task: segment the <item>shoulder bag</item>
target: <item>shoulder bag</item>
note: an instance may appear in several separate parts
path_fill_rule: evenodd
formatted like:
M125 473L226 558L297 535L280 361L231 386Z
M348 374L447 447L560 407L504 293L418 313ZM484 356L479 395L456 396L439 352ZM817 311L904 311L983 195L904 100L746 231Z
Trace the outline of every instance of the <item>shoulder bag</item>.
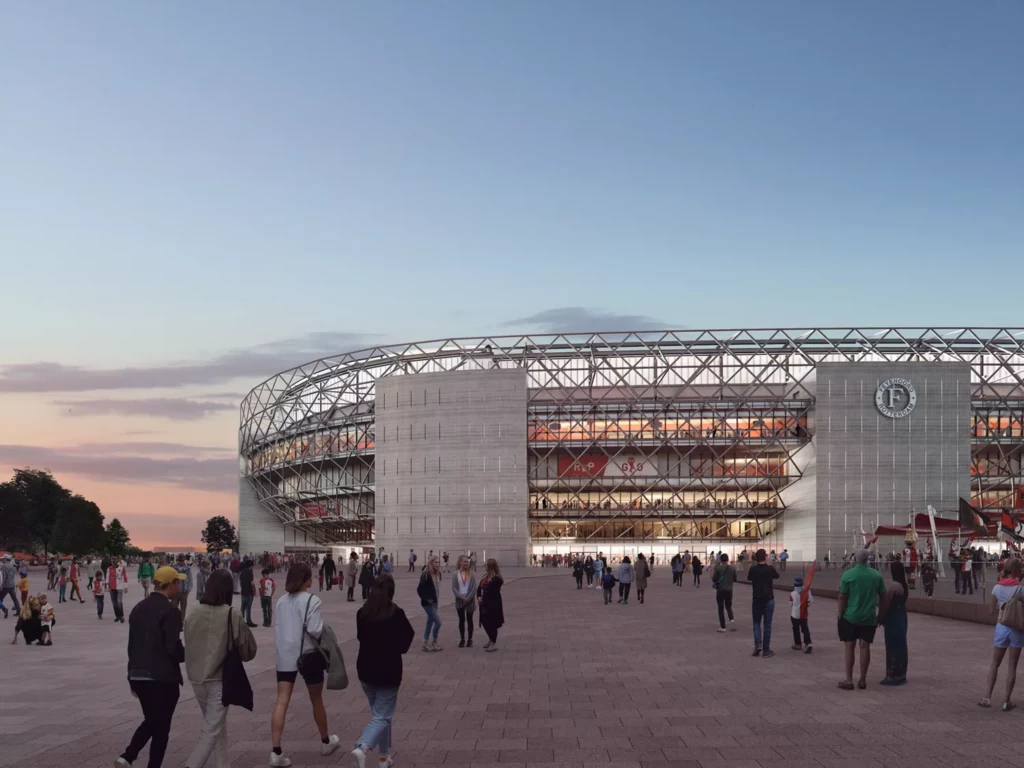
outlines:
M1000 608L998 616L998 622L1003 625L1015 630L1024 630L1024 602L1020 598L1021 589L1024 585L1018 587L1011 597Z
M252 712L254 704L254 697L252 688L246 674L241 656L234 641L234 634L232 620L232 609L229 608L227 623L228 638L226 655L222 667L222 704L226 707L231 705L240 706Z
M319 641L308 633L308 618L312 597L309 596L304 616L297 667L304 677L309 673L316 672L315 668L328 669L330 665L330 654ZM305 640L308 635L311 642L311 648L308 652L304 650Z

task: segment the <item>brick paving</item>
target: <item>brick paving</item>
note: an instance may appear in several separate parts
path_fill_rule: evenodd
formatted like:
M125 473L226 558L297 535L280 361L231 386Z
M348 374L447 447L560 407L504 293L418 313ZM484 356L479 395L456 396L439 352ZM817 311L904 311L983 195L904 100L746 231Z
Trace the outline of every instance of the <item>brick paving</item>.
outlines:
M773 660L751 658L748 587L740 586L735 597L738 633L717 634L713 589L671 586L668 568L658 567L642 604L604 606L598 592L577 591L567 571L536 569L513 572L504 591L506 620L498 653L485 654L481 648L457 649L457 620L450 599L442 608L442 654L410 650L393 733L398 768L468 766L472 768L869 768L969 768L1001 762L1023 768L1020 713L977 708L991 650L990 627L914 614L910 620L910 685L896 689L880 688L885 650L878 642L867 691L840 691L841 648L835 638L835 602L821 599L812 607L811 626L816 643L813 656L792 652L788 616L779 600ZM96 619L92 605L57 605L58 625L53 648L0 644L0 662L5 672L0 707L0 766L35 765L109 768L142 717L125 681L126 627ZM368 708L355 680L354 605L334 591L323 593L327 617L341 639L353 685L346 691L325 693L332 731L342 736L343 750L322 758L309 704L297 690L283 744L295 767L348 764L347 749L366 723ZM228 728L233 767L266 766L269 749L269 716L275 693L272 630L257 628L259 654L247 667L258 699L254 714L232 708ZM165 766L182 767L200 729L200 712L186 683L178 707ZM419 631L424 626L411 575L399 574L397 598ZM126 602L133 605L141 590L131 589ZM0 625L12 633L13 618Z

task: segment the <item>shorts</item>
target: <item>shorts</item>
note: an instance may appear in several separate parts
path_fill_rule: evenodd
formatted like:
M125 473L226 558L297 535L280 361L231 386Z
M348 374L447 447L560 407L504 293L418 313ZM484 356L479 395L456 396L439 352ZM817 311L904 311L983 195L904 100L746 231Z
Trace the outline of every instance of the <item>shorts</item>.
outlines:
M995 647L1004 649L1009 647L1018 648L1024 648L1024 631L1014 629L1005 625L996 623L994 634L994 643Z
M143 577L140 580L141 585L145 588L152 588L152 578Z
M323 658L319 653L306 654L307 658L304 662L305 669L302 673L303 680L307 686L311 686L323 684L325 679L326 663ZM295 683L299 674L298 670L288 671L278 671L276 672L277 682Z
M875 624L865 625L851 623L844 618L840 618L838 622L838 629L839 639L843 642L854 642L858 640L870 645L874 639L877 627Z

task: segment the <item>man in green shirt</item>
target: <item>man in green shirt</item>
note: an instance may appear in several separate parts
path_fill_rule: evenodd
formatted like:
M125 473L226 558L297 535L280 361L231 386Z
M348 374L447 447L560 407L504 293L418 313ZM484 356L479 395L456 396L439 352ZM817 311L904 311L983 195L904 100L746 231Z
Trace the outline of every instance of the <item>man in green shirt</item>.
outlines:
M154 568L147 556L142 561L139 566L137 573L137 577L144 590L144 597L148 597L151 588L153 583Z
M840 582L838 606L838 634L845 647L845 680L838 684L843 690L851 690L855 687L852 680L856 645L860 643L860 677L856 687L866 689L866 677L870 662L870 645L873 641L877 625L877 613L879 598L885 594L885 586L881 573L868 566L869 552L865 549L860 549L854 554L855 566L844 572Z

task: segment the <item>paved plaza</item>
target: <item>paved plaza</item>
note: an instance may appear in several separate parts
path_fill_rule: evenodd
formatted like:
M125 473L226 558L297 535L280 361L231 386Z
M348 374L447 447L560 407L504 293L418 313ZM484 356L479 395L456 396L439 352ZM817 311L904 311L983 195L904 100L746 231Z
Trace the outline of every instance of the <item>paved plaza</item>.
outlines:
M737 633L718 634L713 589L672 586L668 567L655 568L646 604L603 605L599 591L577 591L568 570L538 569L511 571L503 591L506 619L497 654L484 654L482 630L474 649L457 649L457 621L449 589L442 592L442 653L422 653L417 642L406 658L405 677L394 725L394 754L398 768L441 766L672 768L827 768L1024 766L1021 713L977 708L991 652L990 627L911 614L909 686L883 689L884 646L877 642L867 691L839 691L841 648L835 637L835 601L820 599L811 608L814 655L793 653L785 594L778 593L773 659L751 658L749 586L736 587ZM64 768L109 768L142 718L125 680L127 626L114 624L109 606L101 622L89 603L58 605L55 644L50 648L0 643L4 695L0 699L0 766L43 765ZM325 691L331 729L342 737L343 750L322 758L309 704L297 687L283 746L295 766L349 765L348 749L368 719L368 708L355 677L355 604L345 603L343 591L322 592L325 616L341 639L352 684L346 691ZM275 692L273 630L253 629L261 648L247 668L256 694L255 713L232 708L228 721L233 767L265 766L270 749L269 720ZM181 768L200 730L200 711L186 682L175 718L165 766ZM425 623L415 592L415 575L400 573L396 597L419 632ZM134 605L142 591L136 587L129 590L126 605ZM44 580L41 571L31 574L35 589ZM0 623L11 634L14 620ZM145 766L146 750L135 766Z

